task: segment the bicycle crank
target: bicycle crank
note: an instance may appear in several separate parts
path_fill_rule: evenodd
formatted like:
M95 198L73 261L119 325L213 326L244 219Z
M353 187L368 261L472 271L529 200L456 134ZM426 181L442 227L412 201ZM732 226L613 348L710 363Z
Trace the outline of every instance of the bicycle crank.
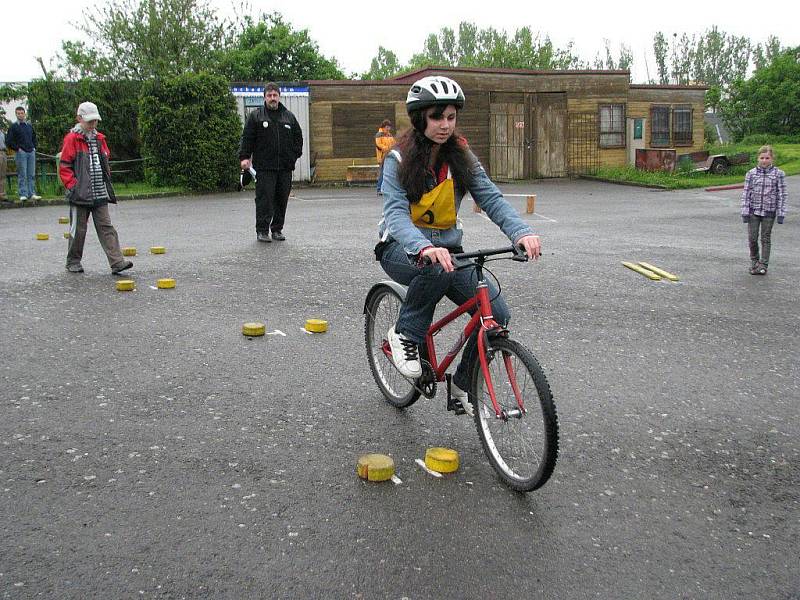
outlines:
M425 359L421 360L422 374L414 383L414 387L423 394L426 398L431 399L436 396L437 388L437 384L434 372L429 362Z

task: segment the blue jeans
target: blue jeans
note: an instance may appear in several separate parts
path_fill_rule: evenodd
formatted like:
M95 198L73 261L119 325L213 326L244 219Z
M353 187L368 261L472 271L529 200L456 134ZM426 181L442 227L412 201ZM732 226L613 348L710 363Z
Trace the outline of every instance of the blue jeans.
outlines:
M435 308L440 300L446 296L459 306L475 295L477 280L475 270L469 268L447 273L438 265L419 267L412 263L399 243L393 241L385 249L381 258L381 265L385 272L395 281L408 287L406 300L401 308L395 330L419 344L423 344L427 331L433 320ZM477 354L477 331L467 341L461 361L456 370L453 381L462 390L468 391L470 385L468 369ZM495 320L503 326L507 325L510 319L510 313L507 304L498 292L493 282L487 281L492 302L492 312Z
M23 150L18 150L15 156L18 181L19 196L29 198L35 194L35 173L36 167L35 163L36 153L34 149L31 153Z
M382 185L383 179L383 161L382 161L379 168L379 173L377 181L377 192L381 192Z

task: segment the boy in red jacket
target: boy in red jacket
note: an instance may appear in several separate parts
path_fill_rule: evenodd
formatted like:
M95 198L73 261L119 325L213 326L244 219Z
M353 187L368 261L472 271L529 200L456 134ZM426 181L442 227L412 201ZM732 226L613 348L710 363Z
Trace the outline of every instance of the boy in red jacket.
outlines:
M67 256L66 269L74 274L84 272L81 261L90 213L100 242L114 275L132 267L133 263L123 257L116 231L111 222L108 203L117 203L110 180L109 151L104 135L96 130L97 124L101 119L96 104L85 101L77 108L77 124L64 138L60 159L59 175L66 189L66 197L70 204L70 237Z

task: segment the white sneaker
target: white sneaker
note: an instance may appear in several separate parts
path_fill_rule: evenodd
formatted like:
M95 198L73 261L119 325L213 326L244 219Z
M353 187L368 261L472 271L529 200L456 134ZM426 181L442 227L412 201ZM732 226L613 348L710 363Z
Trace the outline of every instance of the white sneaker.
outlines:
M20 201L24 201L28 200L28 197L26 196L20 196L19 199Z
M418 353L417 343L395 332L395 326L393 326L387 331L387 336L392 352L392 359L396 367L401 374L408 378L416 378L420 377L422 373L422 369Z
M469 402L468 393L460 388L456 384L452 383L450 390L451 396L454 400L458 400L463 407L467 415L471 417L474 416L474 410L472 404Z
M42 198L42 197L36 194L34 194L31 196L31 200L38 200Z

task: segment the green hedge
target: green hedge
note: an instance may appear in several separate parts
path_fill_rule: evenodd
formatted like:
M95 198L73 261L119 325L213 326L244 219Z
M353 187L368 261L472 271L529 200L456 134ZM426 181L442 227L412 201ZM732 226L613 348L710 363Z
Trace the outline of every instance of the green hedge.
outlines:
M207 74L185 74L173 78L149 81L143 84L140 102L140 127L144 154L151 158L146 165L146 176L153 185L175 185L198 191L233 189L238 178L239 166L237 151L242 127L228 82L225 78Z
M141 144L138 132L138 97L142 83L133 81L105 81L83 80L76 82L67 82L50 79L32 81L28 85L29 116L36 129L39 151L53 155L60 151L64 136L75 125L77 107L81 102L90 101L97 105L102 119L97 129L106 135L112 154L112 160L129 160L141 158ZM115 167L115 173L127 172L127 177L115 177L115 179L142 179L143 170L141 161Z

